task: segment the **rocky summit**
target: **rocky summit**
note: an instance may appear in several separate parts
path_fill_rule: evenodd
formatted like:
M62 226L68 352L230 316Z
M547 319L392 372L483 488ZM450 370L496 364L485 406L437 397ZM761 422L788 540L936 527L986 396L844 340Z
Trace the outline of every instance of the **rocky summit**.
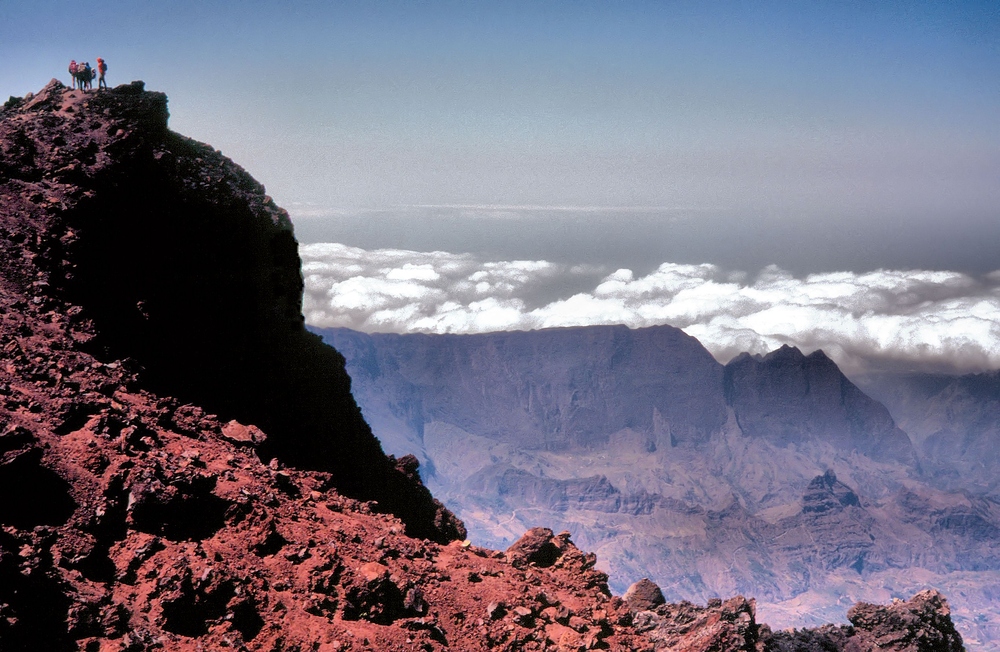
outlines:
M502 553L468 543L462 522L433 498L420 481L416 457L386 457L351 396L343 358L304 329L300 308L302 283L295 240L288 217L247 173L212 148L169 131L166 97L136 82L103 92L70 91L54 79L37 94L9 100L0 111L0 650L219 650L316 651L353 650L783 650L796 641L757 623L753 602L740 597L699 606L661 602L652 586L633 591L631 604L610 594L607 575L563 533L534 527ZM960 650L943 597L918 598L929 608L859 611L855 631L878 625L881 650ZM831 478L815 487L816 505L850 504L850 495ZM820 649L850 649L851 634L836 634Z

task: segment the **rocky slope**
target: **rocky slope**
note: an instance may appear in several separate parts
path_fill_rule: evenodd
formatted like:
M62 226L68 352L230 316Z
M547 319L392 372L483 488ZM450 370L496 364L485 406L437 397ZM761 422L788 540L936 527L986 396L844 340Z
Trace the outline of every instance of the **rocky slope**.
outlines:
M941 595L933 591L923 591L908 601L895 601L888 607L862 603L853 606L848 613L849 626L827 626L812 630L778 632L768 638L768 648L776 652L815 652L838 649L863 651L887 649L932 650L943 652L955 652L964 649L962 639L950 621L950 609Z
M885 407L864 394L820 351L807 356L788 346L764 356L741 355L723 367L696 340L665 326L652 328L596 327L468 336L364 334L342 329L316 330L345 355L356 398L388 451L418 455L427 485L465 520L475 541L494 546L507 546L527 527L543 525L572 530L581 545L597 551L616 591L647 575L660 582L668 599L711 599L740 593L755 596L761 613L780 627L817 624L841 617L854 600L879 601L937 586L956 596L956 621L973 641L1000 641L1000 616L992 598L1000 573L1000 505L987 496L967 495L929 480L923 459Z
M302 287L288 218L246 173L212 149L168 131L165 96L144 91L140 82L99 93L70 92L55 80L34 96L10 99L0 113L0 650L443 650L771 650L781 639L756 622L752 603L740 598L702 608L687 604L639 610L610 595L605 574L563 534L532 528L503 553L460 542L464 527L420 484L415 457L386 458L351 399L341 357L304 331L297 307ZM917 631L950 635L945 616L898 622L896 638L882 649L902 650Z
M333 474L340 492L362 499L377 500L383 509L401 516L412 533L445 541L464 536L461 526L422 488L388 461L353 401L341 356L305 331L299 307L302 287L297 249L288 217L247 173L209 147L168 131L165 95L144 92L141 85L121 87L112 93L74 96L51 84L35 97L4 110L0 170L5 186L2 204L6 277L18 283L7 291L24 295L39 290L76 308L67 314L70 329L92 323L92 332L79 347L103 359L127 359L132 367L141 367L146 387L199 405L227 420L237 418L276 435L263 445L263 455ZM76 418L83 423L86 406Z

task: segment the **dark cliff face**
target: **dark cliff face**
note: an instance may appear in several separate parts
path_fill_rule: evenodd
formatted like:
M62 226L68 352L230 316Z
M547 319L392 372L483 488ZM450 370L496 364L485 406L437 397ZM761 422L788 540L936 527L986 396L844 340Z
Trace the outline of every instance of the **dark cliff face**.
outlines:
M379 391L401 399L396 408L412 422L445 420L472 432L529 449L560 450L606 443L608 435L626 428L652 433L665 445L702 442L726 422L726 407L721 396L722 368L695 339L668 325L634 330L620 325L474 335L427 335L361 334L339 328L320 331L333 345L350 351L352 366ZM410 408L403 405L410 396Z
M860 391L821 350L806 356L794 347L784 346L764 356L754 356L744 353L730 361L725 367L725 389L727 401L733 408L742 431L749 436L761 437L782 446L809 439L825 441L844 451L856 450L875 459L911 463L916 459L909 437L896 426L886 408Z
M364 334L346 329L316 329L328 342L346 354L360 400L372 414L384 407L399 421L419 435L425 423L443 420L470 432L527 449L560 450L606 444L608 435L626 429L649 433L651 445L700 444L722 428L731 407L743 433L783 447L808 441L826 443L843 452L855 450L874 459L913 464L917 460L908 435L896 426L886 408L860 391L821 350L807 356L787 345L765 356L740 355L722 367L697 340L668 325L633 330L620 325L470 335Z
M3 246L13 262L4 273L28 292L45 275L44 292L72 306L77 319L92 321L94 337L82 346L103 359L131 358L141 369L143 387L200 405L222 417L255 424L271 435L260 451L292 465L331 473L341 491L359 498L378 501L380 508L403 517L412 533L443 540L463 536L461 524L447 513L414 478L412 470L400 468L383 453L354 402L342 356L305 330L300 309L302 285L297 247L288 216L243 169L208 146L168 131L165 95L143 91L141 83L89 95L69 93L56 81L35 96L7 107L2 114L0 177L4 192ZM33 250L29 258L16 253L24 244Z

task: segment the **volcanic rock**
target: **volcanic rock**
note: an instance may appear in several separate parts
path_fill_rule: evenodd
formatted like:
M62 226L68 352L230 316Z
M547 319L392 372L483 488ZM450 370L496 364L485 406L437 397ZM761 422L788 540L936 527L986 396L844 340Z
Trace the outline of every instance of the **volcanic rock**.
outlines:
M559 540L555 539L550 529L538 527L530 530L523 535L520 539L507 549L507 560L515 566L523 568L532 565L540 567L548 567L553 565L559 558L563 552L560 545L569 533L562 533Z
M640 611L635 617L635 626L638 631L647 633L656 651L691 652L708 652L716 650L755 652L763 649L762 635L768 631L756 623L754 602L739 596L725 601L715 600L703 607L686 602L675 604L661 604L653 610Z
M962 638L955 630L950 618L950 609L946 599L936 591L928 590L919 593L908 601L896 601L888 606L858 603L848 611L848 618L856 630L856 636L864 643L859 647L905 652L921 650L932 650L944 652L958 652L964 649Z
M965 649L961 638L951 622L949 606L945 598L935 591L928 590L919 593L908 601L896 600L888 607L860 602L848 611L849 626L826 626L819 629L769 633L765 633L765 649L771 652L807 652L831 650L861 651L870 650L883 650L889 652L958 652Z
M628 605L631 611L635 612L651 610L660 605L665 603L666 601L659 586L647 578L645 578L631 585L624 595L623 598Z

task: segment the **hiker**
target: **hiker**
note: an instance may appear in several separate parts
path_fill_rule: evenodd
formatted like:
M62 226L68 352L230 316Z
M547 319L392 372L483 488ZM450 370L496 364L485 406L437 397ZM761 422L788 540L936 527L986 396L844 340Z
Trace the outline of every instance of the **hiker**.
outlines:
M89 85L93 74L93 70L89 68L89 64L81 63L76 64L76 71L73 76L77 88L84 91Z
M108 67L105 61L101 57L97 57L97 70L99 74L99 83L98 87L99 91L102 88L107 89L107 85L105 79L105 75L107 71Z
M72 81L72 88L74 91L77 87L77 74L78 66L76 60L71 60L68 70L71 75Z
M94 71L91 67L89 62L86 62L84 65L82 78L86 88L88 90L92 89L92 81L96 73Z

